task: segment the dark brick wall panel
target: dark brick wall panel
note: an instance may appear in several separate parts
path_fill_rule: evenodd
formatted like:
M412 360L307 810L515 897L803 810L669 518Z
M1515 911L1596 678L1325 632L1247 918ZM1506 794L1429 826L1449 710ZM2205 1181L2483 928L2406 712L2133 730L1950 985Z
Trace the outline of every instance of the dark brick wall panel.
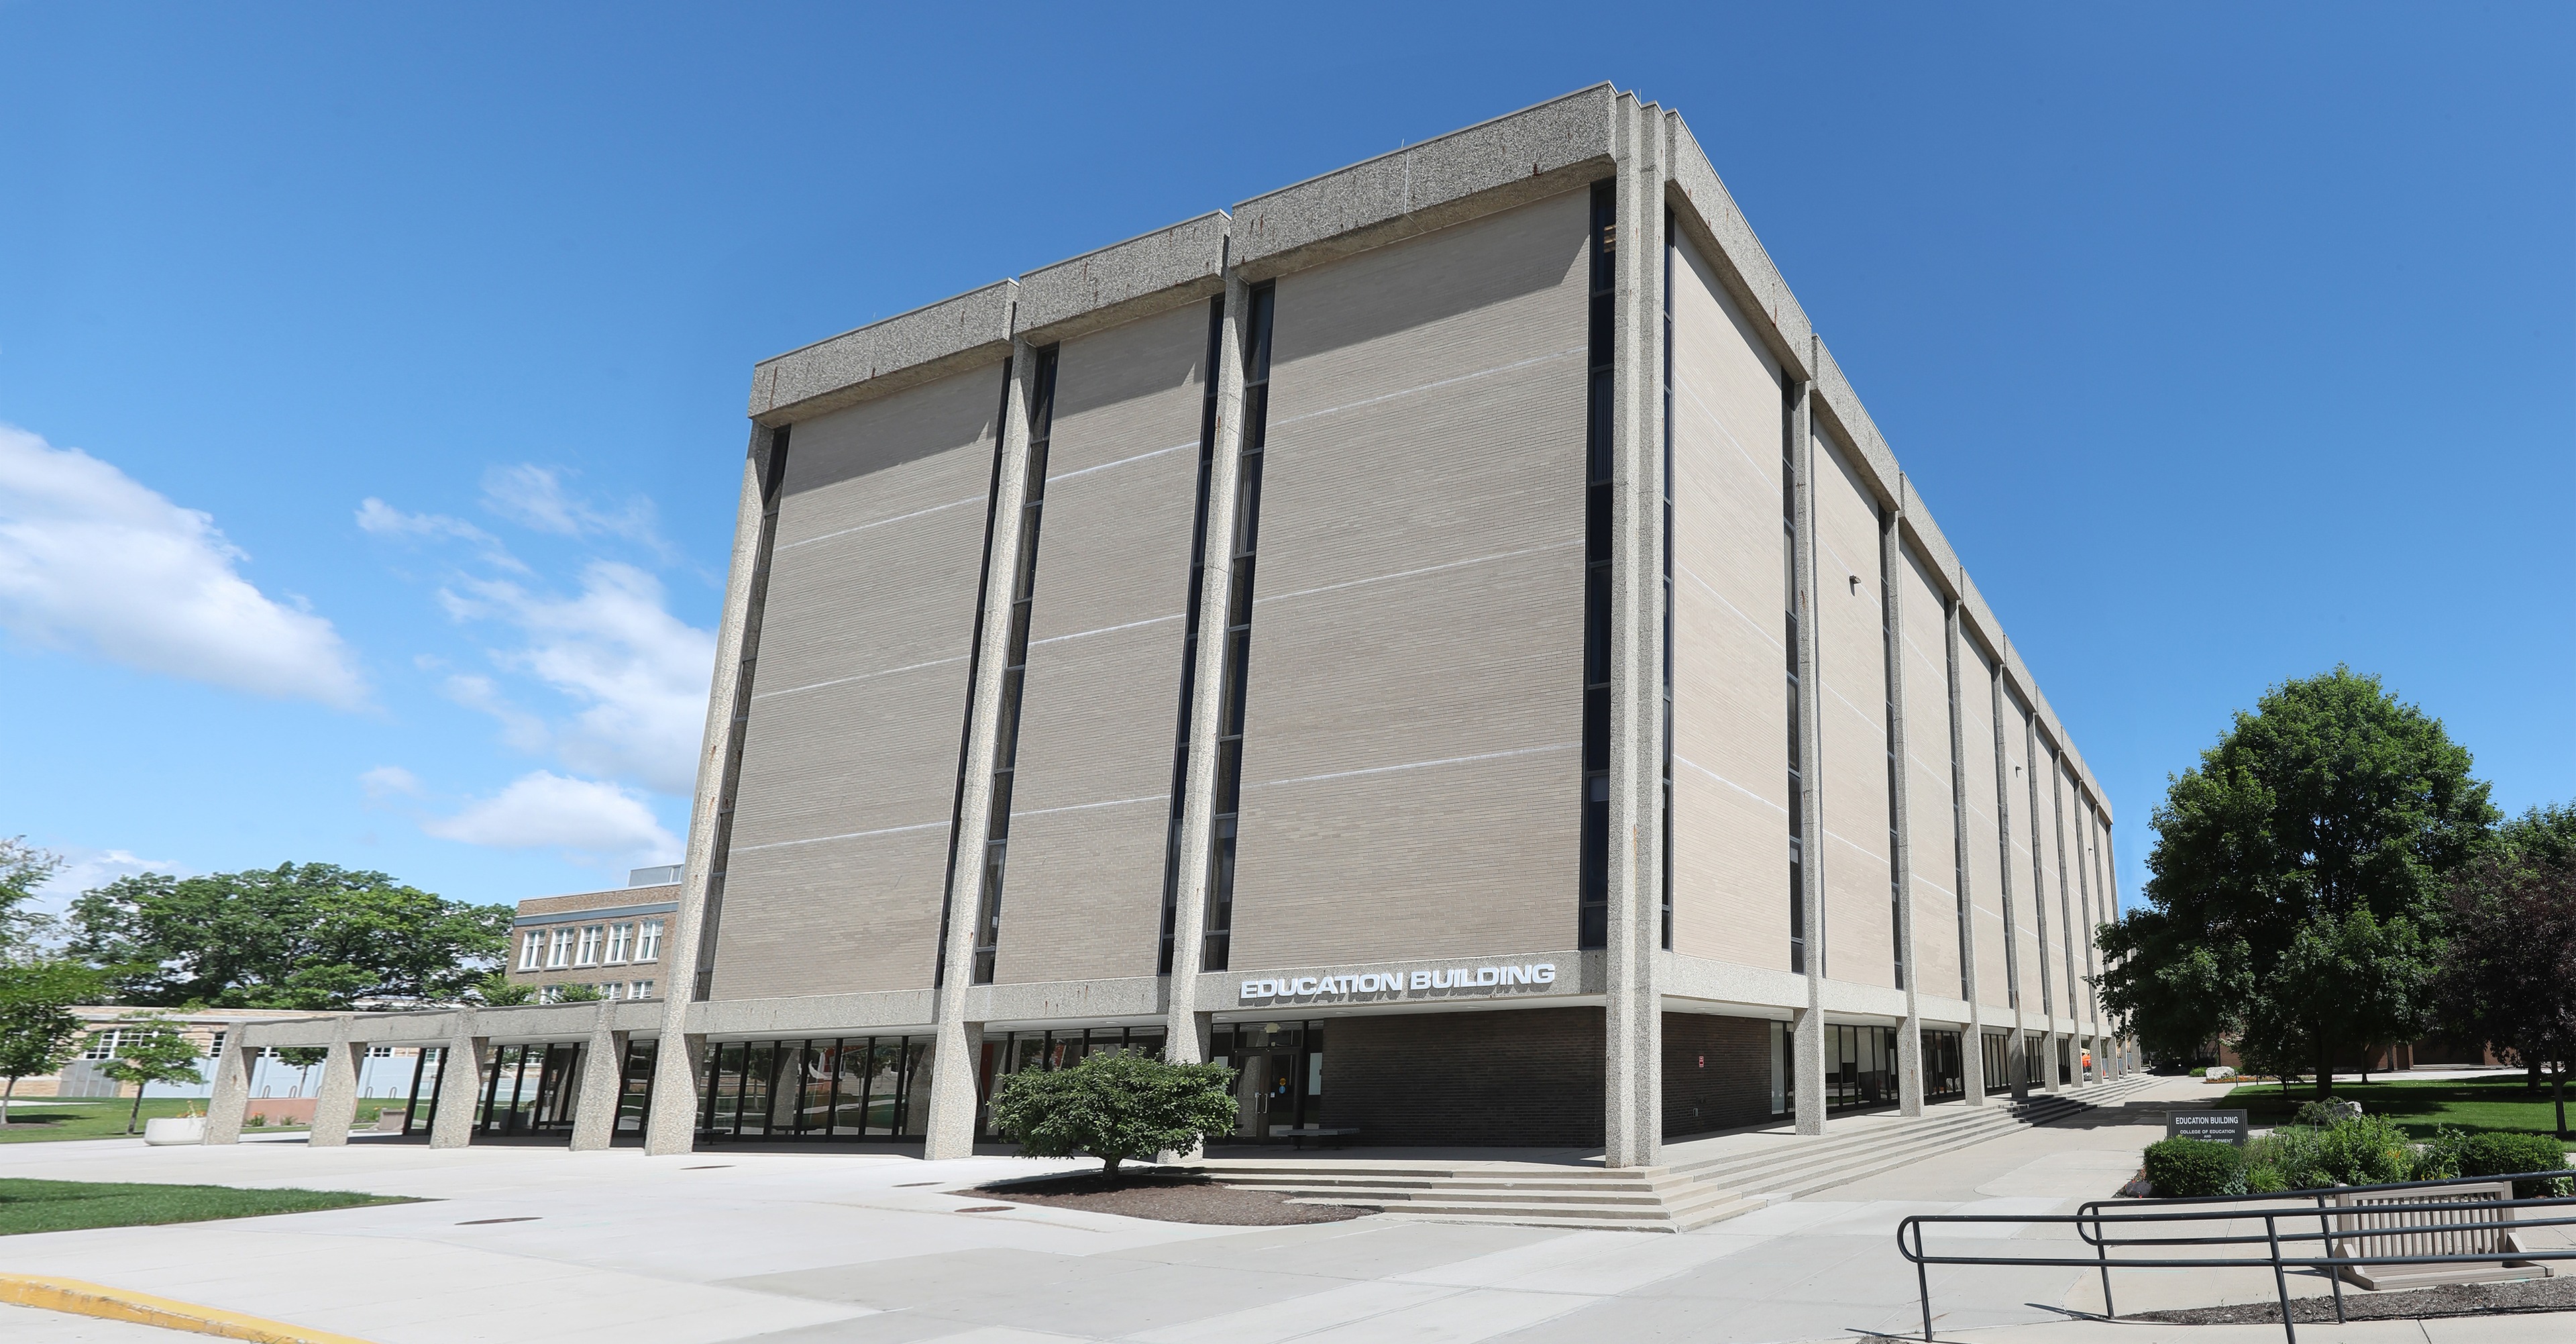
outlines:
M1712 1130L1774 1122L1770 1107L1770 1024L1767 1020L1685 1013L1665 1013L1663 1021L1663 1132L1667 1139Z
M1589 1007L1332 1019L1324 1028L1323 1125L1359 1127L1358 1143L1373 1145L1597 1146L1602 1143L1606 1049L1602 1010Z

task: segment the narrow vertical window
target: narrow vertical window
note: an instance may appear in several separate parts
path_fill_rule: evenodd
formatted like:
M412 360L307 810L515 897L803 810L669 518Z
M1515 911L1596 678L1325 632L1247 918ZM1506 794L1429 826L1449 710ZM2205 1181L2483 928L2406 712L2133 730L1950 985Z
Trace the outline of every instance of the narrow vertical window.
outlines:
M1192 550L1184 608L1185 627L1173 771L1168 818L1167 861L1158 956L1158 974L1169 974L1172 969L1190 733L1195 699L1200 615L1207 547L1207 515L1214 457L1218 385L1217 361L1220 357L1225 298L1221 295L1211 300L1203 372L1203 392Z
M2013 895L2013 868L2010 852L2011 815L2007 757L2003 734L2003 719L2006 703L2001 688L2000 673L1990 668L1989 701L1995 732L1997 830L1999 850L1999 897L2004 934L2009 1006L2017 1010L2022 1006L2018 961L2018 940Z
M1953 806L1954 872L1957 914L1961 999L1974 1003L1976 994L1971 972L1972 911L1964 778L1960 747L1963 742L1955 631L1956 599L1944 599L1945 665Z
M1673 332L1674 214L1668 209L1665 216L1662 297L1662 469L1661 488L1662 619L1661 948L1673 949L1673 688L1675 663L1673 605L1674 529Z
M1884 676L1884 736L1887 778L1887 848L1891 878L1891 936L1894 988L1906 989L1908 969L1905 958L1904 903L1907 875L1900 866L1899 823L1903 768L1895 724L1902 655L1895 577L1889 566L1893 548L1884 544L1879 548L1881 565L1882 635L1887 670ZM1896 526L1892 517L1882 510L1879 524L1883 532Z
M1794 434L1785 439L1782 464L1784 620L1786 658L1787 762L1790 969L1801 974L1807 971L1804 895L1806 883L1803 849L1804 796L1802 775L1800 655L1802 595L1798 579L1797 551L1799 543L1796 508L1796 458Z
M1275 288L1267 282L1251 290L1246 328L1242 445L1238 470L1235 534L1229 552L1231 568L1217 758L1215 771L1210 866L1204 925L1202 969L1223 970L1229 963L1248 675L1248 660L1267 411Z
M1001 366L1001 390L994 423L996 429L987 496L987 519L976 590L976 612L968 645L966 709L962 717L956 783L953 794L948 853L943 893L954 893L962 839L962 817L967 779L966 764L972 742L974 690L980 683L980 661L998 509L1005 452L1009 438L1010 402L1014 386L1014 361L1006 357ZM944 984L953 901L944 898L934 961L934 987Z
M1602 181L1593 186L1587 390L1585 653L1584 663L1578 948L1606 948L1608 937L1609 722L1611 645L1612 453L1616 214L1615 181Z
M2036 730L2026 730L2025 770L2031 815L2029 832L2033 887L2030 901L2034 914L2042 1014L2053 1016L2053 991L2048 945L2049 928L2046 909L2042 843L2038 829L2039 809L2036 776L2038 764ZM2030 711L2023 709L2026 722Z
M1037 352L1024 493L1018 524L1018 543L1009 619L1007 653L1000 698L971 983L992 983L997 959L1017 746L1045 487L1058 350L1051 347Z

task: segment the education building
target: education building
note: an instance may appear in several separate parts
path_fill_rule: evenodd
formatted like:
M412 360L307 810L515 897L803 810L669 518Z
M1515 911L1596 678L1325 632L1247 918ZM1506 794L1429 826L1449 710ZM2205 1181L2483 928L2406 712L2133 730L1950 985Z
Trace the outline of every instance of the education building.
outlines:
M2006 632L1678 115L1603 84L777 356L754 369L735 549L688 849L650 1000L312 1022L305 1035L445 1046L433 1142L466 1142L508 1052L566 1049L557 1119L585 1147L628 1128L665 1153L707 1138L917 1138L931 1157L969 1152L996 1077L1119 1047L1240 1064L1243 1138L1326 1125L1368 1144L1601 1145L1611 1166L1651 1164L1665 1138L1787 1119L1820 1133L1838 1112L2061 1087L2109 1067L2088 931L2115 910L2108 803Z

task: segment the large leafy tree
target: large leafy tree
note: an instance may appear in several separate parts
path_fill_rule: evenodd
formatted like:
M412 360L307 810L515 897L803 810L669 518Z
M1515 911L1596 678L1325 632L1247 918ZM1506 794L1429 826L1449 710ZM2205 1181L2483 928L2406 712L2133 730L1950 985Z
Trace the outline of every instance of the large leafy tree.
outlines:
M381 1001L455 1000L495 967L505 948L511 908L453 901L395 882L384 873L289 863L270 870L181 878L146 873L83 894L73 905L71 952L105 969L120 1001L146 1006L239 1007L323 1010Z
M2537 1072L2543 1063L2556 1064L2557 1129L2566 1134L2564 1088L2567 1063L2576 1057L2576 847L2537 843L2528 829L2517 835L2516 826L2542 814L2534 813L2506 827L2502 842L2464 867L2450 884L2451 935L2440 980L2439 1005L2443 1024L2457 1036L2488 1043ZM2550 811L2576 821L2576 808Z
M0 957L21 956L51 925L50 917L38 915L29 908L35 890L62 866L59 856L27 844L24 836L0 837Z
M2101 931L2103 1001L2157 1054L2183 1057L2214 1037L2236 1041L2250 1062L2314 1068L2320 1093L2329 1092L2333 1058L2346 1051L2416 1034L2431 1024L2432 986L2444 917L2442 882L2484 844L2496 819L2486 784L2470 776L2471 756L2431 717L2392 696L2377 679L2342 668L2274 686L2171 786L2151 820L2159 838L2148 862L2147 905Z
M62 960L0 961L0 1080L0 1124L7 1124L8 1105L20 1078L55 1072L71 1059L89 1034L88 1023L73 1011L74 1006L103 996L101 977L89 967Z

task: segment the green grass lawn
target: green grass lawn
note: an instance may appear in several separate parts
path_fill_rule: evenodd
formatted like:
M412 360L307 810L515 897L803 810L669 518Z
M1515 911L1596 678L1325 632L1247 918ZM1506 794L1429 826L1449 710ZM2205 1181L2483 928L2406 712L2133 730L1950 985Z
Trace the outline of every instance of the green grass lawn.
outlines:
M0 1129L0 1143L101 1139L124 1136L133 1101L131 1097L86 1099L63 1103L50 1098L20 1099L8 1107L8 1124ZM202 1115L204 1099L145 1098L141 1111L141 1120L187 1115L192 1105ZM389 1106L398 1111L403 1103L369 1098L358 1103L355 1124L361 1129L374 1125L378 1110ZM245 1135L303 1128L299 1126L276 1126L264 1128L245 1127Z
M2529 1092L2521 1075L2334 1084L2333 1096L2359 1102L2366 1112L2393 1119L2417 1138L2428 1138L2442 1124L2466 1131L2521 1131L2548 1133L2555 1131L2554 1109L2549 1091ZM2287 1097L2278 1083L2240 1085L2228 1093L2229 1104L2247 1109L2252 1124L2264 1126L2290 1121L2299 1106L2317 1097L2313 1083L2293 1083ZM2570 1087L2570 1117L2576 1117L2576 1087Z
M0 1236L66 1230L215 1220L414 1201L407 1198L350 1192L295 1189L247 1189L217 1186L76 1182L0 1178Z

